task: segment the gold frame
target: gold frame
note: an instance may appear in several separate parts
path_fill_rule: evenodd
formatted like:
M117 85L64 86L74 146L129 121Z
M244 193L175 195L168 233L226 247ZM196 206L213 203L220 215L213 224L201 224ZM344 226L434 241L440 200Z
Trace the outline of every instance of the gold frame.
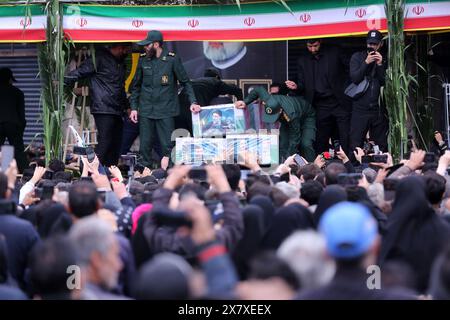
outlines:
M222 81L228 84L232 84L237 86L238 84L238 83L237 79L221 79Z
M246 96L244 89L244 86L249 84L252 85L265 85L267 86L267 90L269 93L270 86L273 82L272 79L240 79L239 82L239 87L241 88L243 95L244 99Z

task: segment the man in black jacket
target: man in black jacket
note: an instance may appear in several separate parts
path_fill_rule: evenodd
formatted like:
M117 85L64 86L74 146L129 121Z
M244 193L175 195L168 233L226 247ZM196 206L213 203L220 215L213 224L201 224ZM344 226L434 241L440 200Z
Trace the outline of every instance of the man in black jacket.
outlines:
M348 148L350 121L350 102L344 94L344 88L348 81L348 60L338 47L324 46L319 39L309 39L306 44L308 52L300 57L298 63L297 82L290 81L286 81L287 87L302 95L316 109L316 125L317 129L316 142L316 153L320 153L325 151L329 151L329 142L337 128L338 137L340 144L345 152L348 153Z
M16 204L10 199L11 195L11 189L13 189L13 182L8 180L8 179L4 173L0 172L0 232L4 237L6 241L8 268L13 278L17 281L21 288L25 288L25 272L27 267L29 254L35 244L40 240L37 232L31 223L16 216Z
M26 125L24 93L12 84L15 80L11 69L7 68L0 68L0 96L2 100L0 112L0 145L3 145L7 137L9 145L13 145L15 150L15 158L17 161L19 172L22 172L27 165L27 161L24 152L23 135Z
M232 84L228 84L222 81L219 70L211 67L206 69L204 73L204 77L193 80L192 84L197 101L198 104L202 106L206 106L210 105L214 98L224 94L234 95L238 100L242 100L242 90L237 86ZM190 103L184 89L179 93L180 109L180 114L176 119L176 128L184 128L188 130L192 133L192 118L190 108Z
M383 152L387 151L388 120L386 107L380 103L380 97L381 87L385 84L386 62L380 52L382 45L382 34L376 30L372 30L368 32L367 41L367 50L354 53L350 61L350 76L353 83L358 84L368 77L370 83L368 89L359 97L353 101L353 105L350 136L350 149L354 151L356 147L362 147L363 143L368 131L370 132L370 137L379 147Z
M122 139L123 113L129 104L126 95L124 86L126 78L126 69L124 61L126 56L130 50L130 46L126 44L114 44L109 49L103 48L96 50L95 55L95 64L92 57L85 60L77 69L72 71L66 76L64 81L66 85L71 85L80 79L87 78L90 80L90 89L92 100L90 110L94 117L97 130L97 141L96 152L101 163L106 166L116 165L120 155L120 148Z

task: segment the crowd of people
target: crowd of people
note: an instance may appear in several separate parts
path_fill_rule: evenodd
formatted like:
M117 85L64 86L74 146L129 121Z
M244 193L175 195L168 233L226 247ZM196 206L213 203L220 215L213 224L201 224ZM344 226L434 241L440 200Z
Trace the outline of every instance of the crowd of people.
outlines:
M81 173L73 166L54 159L46 168L41 158L32 158L32 166L19 177L15 159L0 176L0 299L7 299L340 299L450 299L450 183L447 170L450 165L450 151L442 149L442 155L431 159L425 151L413 149L408 159L394 165L389 153L387 163L366 162L363 149L355 153L356 162L352 162L341 147L332 160L319 156L311 163L302 157L302 165L297 162L298 155L292 155L272 173L260 167L255 157L248 153L241 164L210 164L200 167L181 165L166 169L139 169L127 177L128 166L102 166L97 157L91 162L83 155Z

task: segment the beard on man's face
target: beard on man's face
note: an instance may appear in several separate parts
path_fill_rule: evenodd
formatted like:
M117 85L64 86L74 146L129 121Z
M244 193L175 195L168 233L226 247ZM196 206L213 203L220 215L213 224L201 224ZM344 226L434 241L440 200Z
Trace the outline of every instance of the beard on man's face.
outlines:
M203 42L204 54L209 60L218 61L224 61L229 59L233 57L238 53L239 53L243 46L243 42L214 42L212 46L210 42Z
M149 45L151 46L147 46L146 45L145 50L148 56L152 57L155 56L156 52L156 50L153 45Z

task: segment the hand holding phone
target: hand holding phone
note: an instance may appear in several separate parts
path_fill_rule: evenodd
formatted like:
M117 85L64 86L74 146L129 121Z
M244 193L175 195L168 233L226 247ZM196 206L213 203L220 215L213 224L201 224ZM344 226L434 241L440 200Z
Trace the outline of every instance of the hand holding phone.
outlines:
M193 180L207 181L207 174L205 168L200 166L201 167L192 167L190 171L189 172L189 178Z
M339 153L341 148L340 141L338 140L334 140L333 142L334 154L336 158L338 153L338 151Z
M96 155L94 149L91 147L86 147L86 154L88 162L91 163L95 160Z
M14 147L9 145L3 145L1 148L1 168L2 172L5 172L8 168L11 162L14 158Z
M426 163L432 163L436 162L436 155L433 153L428 152L425 154L424 161Z
M372 48L368 48L367 52L368 52L367 58L366 58L365 62L366 64L370 64L374 62L375 60L376 62L376 53L374 49Z
M296 154L294 157L294 160L298 166L303 166L307 164L305 161L300 155Z
M338 175L338 184L344 187L351 186L356 186L360 183L359 182L363 177L361 173L344 173Z
M156 225L161 226L166 226L170 227L177 228L184 226L192 229L192 221L188 218L184 212L165 210L155 210L153 213L153 217Z

